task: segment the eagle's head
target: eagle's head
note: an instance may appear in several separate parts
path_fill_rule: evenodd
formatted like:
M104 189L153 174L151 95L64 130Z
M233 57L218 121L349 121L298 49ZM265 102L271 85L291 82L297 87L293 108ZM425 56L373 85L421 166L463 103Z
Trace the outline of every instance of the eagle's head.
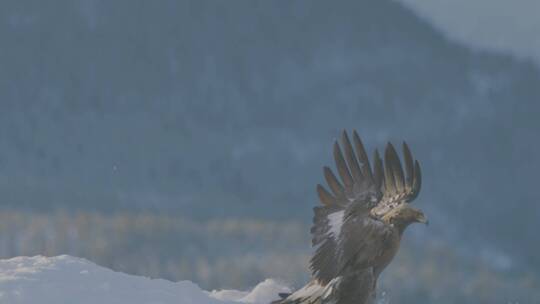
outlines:
M412 207L407 203L405 203L389 212L386 216L389 223L392 224L402 230L403 230L409 225L413 223L422 223L427 225L429 223L423 212L420 210Z

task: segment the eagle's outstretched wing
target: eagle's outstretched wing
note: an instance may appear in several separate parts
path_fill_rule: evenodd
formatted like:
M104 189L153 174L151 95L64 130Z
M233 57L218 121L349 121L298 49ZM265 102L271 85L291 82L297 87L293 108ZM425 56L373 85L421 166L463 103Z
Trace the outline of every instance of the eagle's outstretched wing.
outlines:
M396 208L400 204L412 202L419 195L421 184L421 169L418 161L414 160L407 144L403 141L403 157L405 165L405 172L404 172L399 158L396 151L391 143L388 143L385 152L384 169L383 196L379 203L372 209L372 214L381 217L392 209Z
M381 254L390 233L389 227L380 220L385 213L403 203L412 201L416 196L420 188L420 168L418 162L414 162L408 146L404 143L405 175L395 149L390 144L386 147L384 165L376 149L373 160L373 172L362 142L355 130L353 134L354 150L345 130L342 135L343 155L339 143L335 143L333 152L337 170L342 182L339 181L330 168L324 166L324 175L331 192L327 191L323 186L317 184L317 191L322 205L314 208L314 217L312 229L312 243L316 250L310 262L310 266L314 276L321 284L326 284L336 277L351 263L355 263L354 267L361 269L369 267L375 258Z

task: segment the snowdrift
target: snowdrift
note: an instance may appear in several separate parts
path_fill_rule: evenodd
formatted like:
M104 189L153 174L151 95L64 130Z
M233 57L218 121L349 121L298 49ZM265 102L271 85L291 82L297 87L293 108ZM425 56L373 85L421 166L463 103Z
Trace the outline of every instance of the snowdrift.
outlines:
M159 279L152 279L115 272L80 258L63 255L55 257L36 256L32 257L18 257L0 261L0 303L8 303L12 304L23 303L57 304L64 303L97 304L165 304L169 303L182 304L210 304L237 303L266 304L278 298L278 292L288 292L288 288L270 279L264 281L248 292L232 290L225 290L208 292L203 290L190 281L173 282Z

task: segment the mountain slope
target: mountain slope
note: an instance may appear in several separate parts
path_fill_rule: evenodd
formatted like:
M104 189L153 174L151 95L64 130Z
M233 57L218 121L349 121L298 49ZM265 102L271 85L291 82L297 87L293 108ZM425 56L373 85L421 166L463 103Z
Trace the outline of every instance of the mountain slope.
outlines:
M0 33L5 40L0 56L0 176L1 206L43 210L59 208L94 210L131 210L135 208L175 212L198 217L228 216L289 217L309 219L311 206L315 203L314 184L321 181L321 165L331 163L330 144L341 128L357 128L370 147L383 145L385 141L406 139L424 166L426 184L418 202L433 219L432 233L475 243L495 244L507 252L540 267L540 261L535 255L535 222L540 213L535 187L536 173L540 168L539 144L533 140L537 132L540 94L538 69L530 63L487 53L478 53L449 41L405 7L393 1L343 1L338 4L322 1L271 2L253 1L218 3L207 1L160 2L136 1L60 1L52 7L36 0L27 2L9 1L2 4Z

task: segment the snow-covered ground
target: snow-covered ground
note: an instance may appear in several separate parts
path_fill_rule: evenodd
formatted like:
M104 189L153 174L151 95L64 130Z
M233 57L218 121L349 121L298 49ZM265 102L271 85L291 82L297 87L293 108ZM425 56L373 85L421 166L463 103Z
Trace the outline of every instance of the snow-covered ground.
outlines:
M277 293L290 291L287 287L269 279L259 284L250 291L225 290L208 292L203 290L190 281L173 282L160 279L152 279L116 272L80 258L64 255L53 257L36 256L32 257L18 257L0 261L0 303L18 304L22 303L59 304L67 303L96 304L164 304L168 303L183 304L211 304L238 303L267 304L279 297Z

